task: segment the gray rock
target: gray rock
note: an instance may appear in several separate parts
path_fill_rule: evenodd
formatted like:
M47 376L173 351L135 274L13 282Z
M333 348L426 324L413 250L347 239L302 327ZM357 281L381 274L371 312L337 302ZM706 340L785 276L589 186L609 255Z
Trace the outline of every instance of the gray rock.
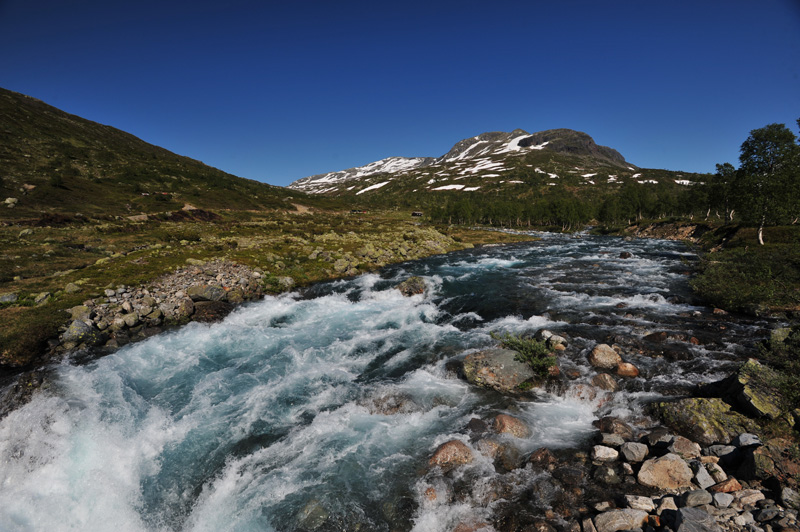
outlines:
M754 515L755 520L761 523L765 522L770 521L778 516L780 512L776 507L770 506L757 511Z
M662 448L666 448L673 442L674 437L665 427L659 427L649 433L645 438L649 447Z
M621 452L626 461L636 463L641 462L645 459L649 451L647 445L641 443L631 442L625 442L621 447Z
M654 511L656 507L654 502L651 498L642 496L629 495L625 495L625 499L627 507L633 509L645 511L649 513Z
M594 519L594 524L598 532L617 532L623 530L629 530L642 527L647 520L648 513L642 510L628 509L612 510L596 515Z
M17 293L6 293L4 294L0 294L0 303L13 303L17 301L19 297Z
M91 347L100 345L106 341L105 335L97 329L80 320L74 320L63 335L62 339L64 343L85 344Z
M784 487L781 492L781 502L786 506L792 508L796 510L800 510L800 492L788 487Z
M592 459L598 461L613 461L617 459L619 455L619 452L613 448L600 445L593 446L592 455Z
M761 446L762 444L761 440L757 435L749 433L742 433L735 438L731 443L735 446L740 448L745 447Z
M124 315L122 319L127 327L131 328L136 326L139 322L139 316L136 312Z
M722 532L714 517L702 509L696 508L681 508L677 513L675 524L676 532Z
M706 489L717 483L708 472L702 463L698 462L694 462L692 466L695 471L695 483L702 489Z
M76 293L81 291L81 289L77 284L73 283L69 283L65 286L64 290L66 293L71 294Z
M623 445L626 441L621 436L617 434L605 433L601 433L601 439L600 444L605 446L612 447L619 447Z
M204 285L193 285L186 290L186 293L193 302L204 301L221 301L225 299L225 292L223 288L219 286L202 284Z
M69 310L72 320L84 320L91 319L94 315L94 311L88 307L84 305L80 305L73 307Z
M23 230L19 233L18 238L21 238L32 235L33 233L34 232L30 229L26 229L24 230Z
M736 447L729 445L712 445L707 448L708 455L715 456L721 458L735 452L737 449Z
M34 303L37 305L42 305L46 303L50 300L52 296L50 292L42 292L38 294L37 294L34 299Z
M105 289L104 291L104 295L109 298L117 296L116 295L116 291L111 289Z
M692 490L685 492L682 496L681 502L684 507L695 507L713 503L713 498L710 492L703 489L699 490Z
M277 282L278 286L281 290L286 291L291 290L295 286L295 282L293 278L289 276L281 276L277 278Z
M714 493L713 497L714 505L719 508L728 508L733 501L735 497L729 493L717 492L719 493Z

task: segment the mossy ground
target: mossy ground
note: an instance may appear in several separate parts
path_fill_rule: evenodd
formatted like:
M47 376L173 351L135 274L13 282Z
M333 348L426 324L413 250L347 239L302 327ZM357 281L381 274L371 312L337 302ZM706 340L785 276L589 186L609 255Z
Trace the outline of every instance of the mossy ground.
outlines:
M159 219L137 222L126 220L104 221L80 220L58 226L39 227L14 224L0 226L0 294L14 293L19 296L17 302L0 304L0 365L25 366L37 363L49 340L58 336L58 330L67 320L66 310L92 297L99 297L105 288L147 283L190 262L222 258L264 270L265 290L280 291L278 277L290 276L298 286L376 269L386 264L464 248L476 244L523 241L532 237L460 228L443 234L405 212L379 212L357 215L341 212L309 211L240 211L218 212L219 218L212 221L170 221ZM52 295L44 304L34 304L35 296L48 291ZM65 287L73 283L80 291L70 293Z

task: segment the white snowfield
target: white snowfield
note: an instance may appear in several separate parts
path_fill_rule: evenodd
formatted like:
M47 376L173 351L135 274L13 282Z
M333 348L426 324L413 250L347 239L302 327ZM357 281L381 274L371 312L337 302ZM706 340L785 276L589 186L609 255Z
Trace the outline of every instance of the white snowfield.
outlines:
M390 182L391 181L385 181L365 188L356 193L356 195L360 195L361 194L369 191L378 189L384 186Z
M433 175L441 177L472 176L488 171L499 172L509 171L501 161L492 160L491 157L504 154L521 155L528 151L544 149L548 142L537 145L520 146L520 142L532 135L525 133L512 136L508 134L507 140L482 140L477 136L468 140L473 143L454 155L446 154L438 159L419 157L414 158L400 157L390 157L359 167L307 177L290 184L289 188L300 190L310 193L321 193L337 190L337 185L377 174L399 174L427 166L435 170L437 166L447 164L452 168L442 168ZM376 188L368 187L356 193L359 194ZM482 177L499 177L500 174L493 173ZM536 168L537 173L545 173L540 169ZM432 184L433 180L429 180L427 184ZM346 190L352 190L351 186Z

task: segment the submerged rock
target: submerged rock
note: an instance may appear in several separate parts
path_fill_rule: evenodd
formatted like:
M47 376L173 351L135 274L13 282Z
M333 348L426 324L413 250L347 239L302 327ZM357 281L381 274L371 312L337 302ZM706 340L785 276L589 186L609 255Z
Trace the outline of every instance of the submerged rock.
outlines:
M429 466L434 467L440 467L445 470L470 463L474 460L472 450L465 444L459 440L451 440L439 446L429 461Z
M425 293L425 282L423 278L418 276L413 276L398 284L396 287L404 296L409 297L413 295Z
M504 433L509 434L518 438L525 438L530 436L531 432L527 425L521 420L512 416L504 414L500 414L495 417L494 424L494 430L498 433Z

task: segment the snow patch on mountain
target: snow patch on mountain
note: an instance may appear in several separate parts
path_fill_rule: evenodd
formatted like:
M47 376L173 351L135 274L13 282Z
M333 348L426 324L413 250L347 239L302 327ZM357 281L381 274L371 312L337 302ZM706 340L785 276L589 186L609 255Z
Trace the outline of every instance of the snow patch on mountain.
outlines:
M372 185L363 189L356 193L356 195L360 195L361 194L369 191L378 189L388 184L391 181L386 181L376 184Z

